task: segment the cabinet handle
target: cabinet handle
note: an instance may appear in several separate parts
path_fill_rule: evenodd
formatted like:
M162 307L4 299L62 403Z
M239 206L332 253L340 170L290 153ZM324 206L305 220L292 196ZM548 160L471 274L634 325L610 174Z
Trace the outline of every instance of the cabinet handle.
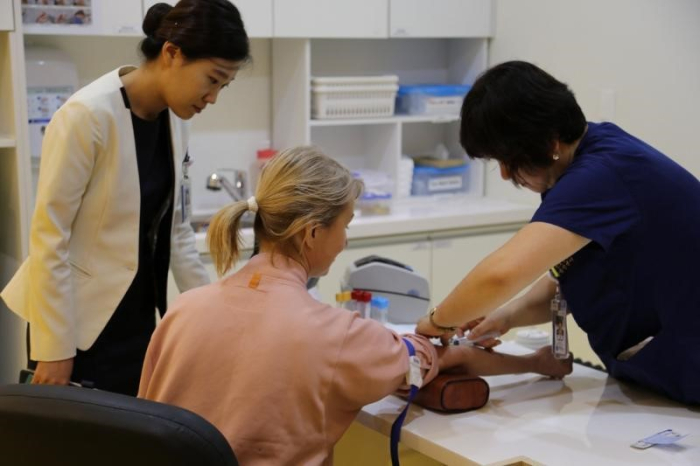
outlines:
M431 123L435 124L439 124L456 121L459 119L454 116L450 115L439 115L430 120Z
M452 240L434 240L433 244L435 248L444 249L451 248L452 246Z
M117 34L137 34L138 32L136 28L134 26L130 25L122 25L124 26L119 26L117 29Z

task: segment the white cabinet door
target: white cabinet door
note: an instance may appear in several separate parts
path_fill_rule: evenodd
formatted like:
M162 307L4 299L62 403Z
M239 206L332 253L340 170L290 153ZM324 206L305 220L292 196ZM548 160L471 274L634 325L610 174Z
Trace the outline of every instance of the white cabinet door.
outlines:
M101 23L99 34L108 35L143 36L142 27L143 18L142 13L142 3L138 0L121 0L117 2L108 0L102 2Z
M271 38L273 34L273 21L272 0L234 0L233 3L240 10L248 36L252 38Z
M391 37L488 37L493 35L492 0L390 0L390 21L389 32Z
M0 0L0 30L14 30L14 19L13 0Z
M388 34L388 0L274 0L274 37L311 38L386 38Z
M426 240L405 243L368 245L364 244L360 247L356 247L351 244L346 250L340 253L331 267L328 274L320 279L318 287L323 302L335 305L335 294L341 290L340 285L347 267L357 260L370 255L377 255L401 262L409 266L429 280L431 267L430 259L431 255L430 242Z
M481 260L504 244L516 232L504 232L502 233L483 234L456 238L440 239L433 240L432 261L432 305L438 305L452 290Z
M234 0L232 2L238 9L241 14L248 36L252 38L268 38L272 37L272 0ZM143 13L144 17L149 8L156 3L167 3L174 6L178 0L143 0Z

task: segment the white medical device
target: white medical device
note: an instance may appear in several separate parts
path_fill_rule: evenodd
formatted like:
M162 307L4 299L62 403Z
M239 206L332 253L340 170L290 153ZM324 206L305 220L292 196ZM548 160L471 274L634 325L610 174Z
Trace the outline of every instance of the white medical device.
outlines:
M390 259L374 255L357 260L347 268L341 287L345 290L357 289L371 292L373 296L381 296L389 299L388 321L397 324L415 323L422 317L426 315L429 304L430 296L428 280L408 266Z

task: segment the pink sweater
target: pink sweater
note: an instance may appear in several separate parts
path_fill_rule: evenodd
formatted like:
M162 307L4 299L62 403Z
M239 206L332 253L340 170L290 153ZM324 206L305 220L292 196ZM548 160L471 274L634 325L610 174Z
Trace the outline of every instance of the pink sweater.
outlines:
M173 303L151 339L142 374L139 397L180 406L199 414L216 426L228 440L242 465L299 464L332 464L332 449L363 406L378 400L404 387L409 355L400 336L374 321L361 318L358 313L332 307L314 300L306 290L307 275L301 265L280 255L274 255L274 267L270 255L262 254L251 259L242 270L218 282L186 292ZM438 359L433 345L424 337L409 335L423 366L425 384L437 374Z

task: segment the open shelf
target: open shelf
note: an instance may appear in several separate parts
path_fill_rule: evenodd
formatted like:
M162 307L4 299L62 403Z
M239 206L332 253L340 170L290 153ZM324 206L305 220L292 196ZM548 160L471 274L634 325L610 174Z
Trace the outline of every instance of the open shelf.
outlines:
M394 115L390 116L341 119L311 119L311 80L318 77L355 77L397 75L400 84L451 84L470 85L487 67L487 38L437 38L433 39L392 39L384 40L354 39L273 39L272 49L273 67L276 71L273 81L273 144L278 148L311 143L353 170L367 169L381 171L388 174L394 182L394 196L398 198L398 184L402 156L430 155L446 146L450 158L460 158L466 156L458 141L460 115ZM484 167L482 163L469 162L467 195L472 199L482 198L484 194ZM436 200L428 209L440 212L441 202Z
M0 135L0 148L14 148L16 145L16 140L15 138L2 135Z
M390 117L376 118L352 119L311 119L308 124L313 127L330 126L344 126L361 125L420 122L433 123L438 124L459 121L459 115L395 115Z

